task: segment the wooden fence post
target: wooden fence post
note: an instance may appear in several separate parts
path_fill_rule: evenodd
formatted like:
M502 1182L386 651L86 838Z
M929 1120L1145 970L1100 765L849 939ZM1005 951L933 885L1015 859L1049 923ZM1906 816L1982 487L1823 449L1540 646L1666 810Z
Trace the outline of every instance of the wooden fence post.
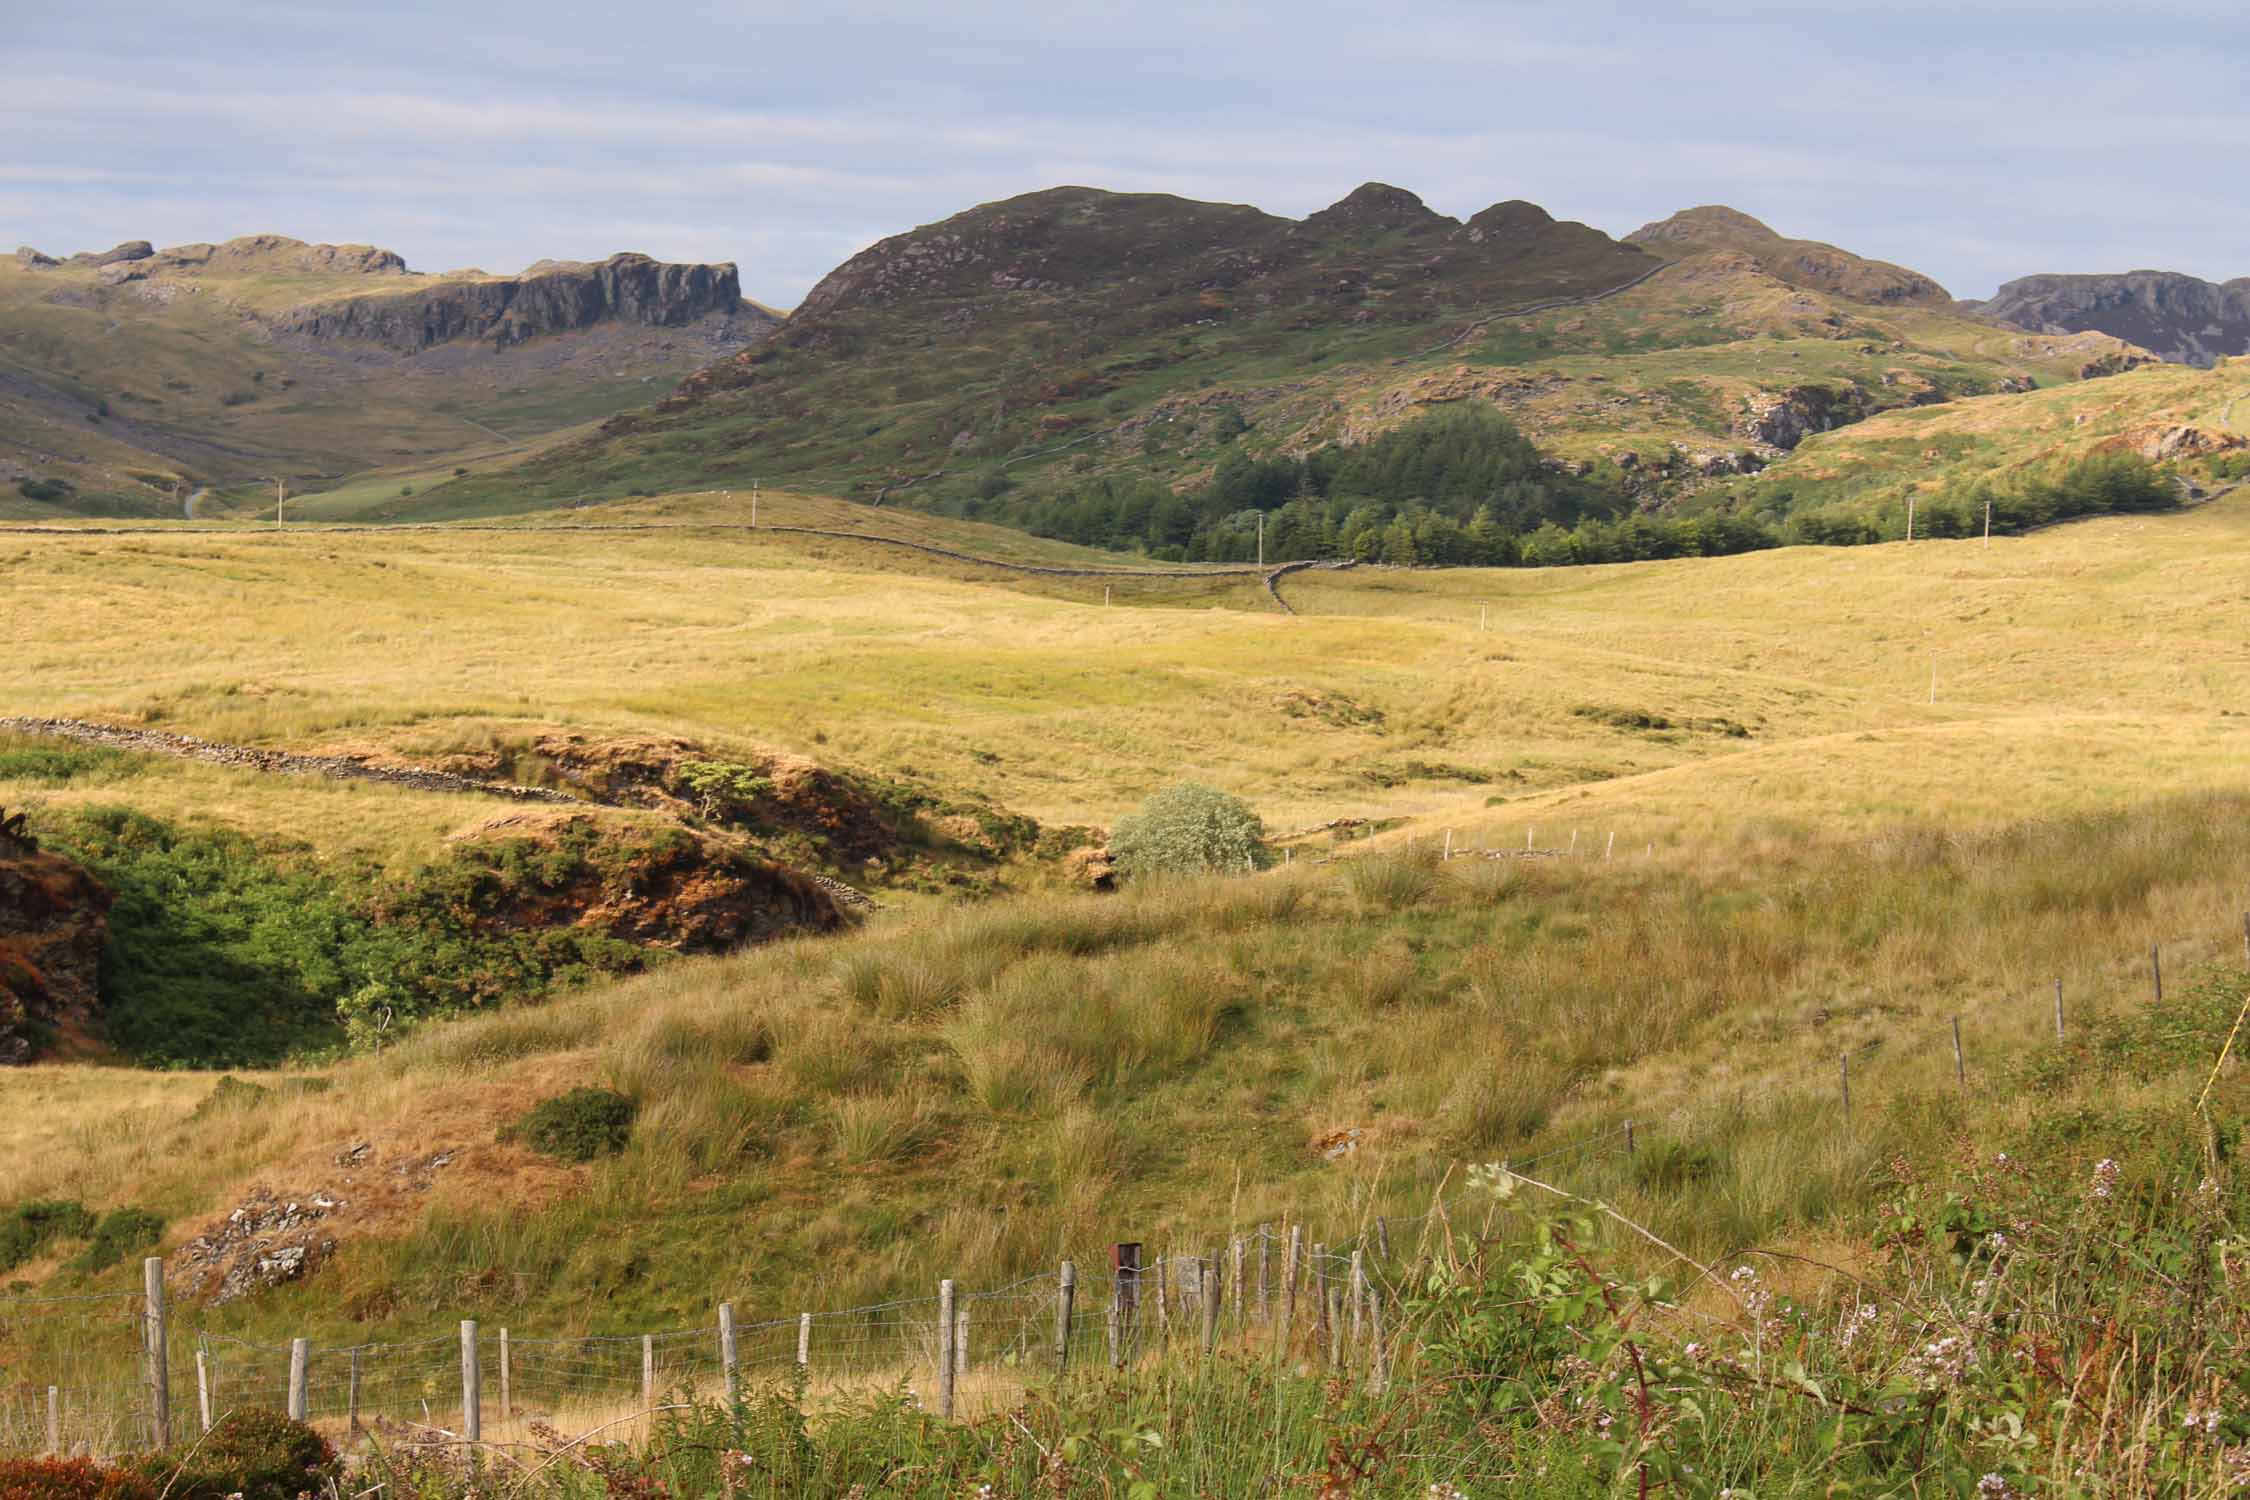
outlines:
M1057 1370L1064 1371L1068 1368L1076 1286L1076 1272L1074 1263L1066 1259L1060 1265L1055 1319L1054 1346Z
M810 1311L802 1311L799 1316L797 1347L797 1364L801 1372L809 1373L809 1358L814 1316Z
M739 1364L737 1328L734 1309L730 1301L722 1301L718 1308L718 1323L721 1365L726 1398L730 1405L739 1400Z
M48 1453L59 1458L62 1453L60 1396L58 1387L51 1385L47 1388L46 1426Z
M1158 1316L1159 1345L1169 1343L1171 1309L1168 1293L1173 1278L1170 1273L1170 1256L1168 1251L1158 1257L1156 1264L1155 1290Z
M1243 1326L1245 1313L1243 1293L1243 1285L1246 1262L1246 1248L1243 1238L1237 1234L1231 1240L1229 1275L1226 1289L1235 1326L1239 1329Z
M1840 1055L1840 1070L1842 1111L1848 1118L1851 1108L1849 1060L1850 1054L1847 1052Z
M1217 1339L1222 1290L1218 1256L1215 1247L1204 1261L1201 1268L1201 1312L1203 1352L1207 1357L1214 1352Z
M1376 1222L1378 1253L1383 1262L1387 1264L1390 1260L1391 1250L1387 1227L1387 1218L1378 1215Z
M1256 1316L1260 1322L1271 1322L1271 1308L1269 1282L1269 1265L1272 1237L1270 1225L1261 1225L1258 1240L1256 1306Z
M1302 1245L1302 1224L1291 1224L1286 1246L1283 1271L1281 1324L1276 1343L1276 1349L1284 1352L1294 1333L1298 1287L1301 1271Z
M287 1397L287 1416L299 1422L307 1421L309 1411L309 1339L294 1337L291 1341Z
M504 1422L512 1420L512 1367L510 1337L508 1327L502 1326L498 1331L498 1386L500 1419Z
M1965 1090L1965 1061L1961 1036L1960 1019L1956 1014L1951 1024L1953 1055L1956 1066L1957 1085Z
M956 1375L965 1375L969 1368L970 1322L970 1299L963 1298L957 1306L953 1352Z
M168 1330L163 1261L162 1257L146 1257L144 1261L144 1347L146 1379L150 1400L151 1442L159 1452L169 1446L171 1433L168 1370Z
M1362 1250L1354 1249L1350 1257L1348 1298L1350 1307L1351 1337L1353 1343L1360 1343L1364 1336L1364 1301L1367 1288L1363 1254Z
M2063 986L2063 980L2058 977L2054 984L2054 999L2053 1006L2056 1040L2060 1044L2065 1040L2065 1020Z
M347 1434L356 1433L360 1427L359 1413L361 1386L361 1350L356 1346L349 1351L347 1406Z
M1370 1332L1371 1341L1369 1378L1371 1391L1379 1396L1385 1390L1388 1377L1388 1352L1383 1321L1381 1289L1371 1287L1369 1298Z
M955 1377L953 1352L955 1303L955 1282L950 1278L939 1281L937 1373L939 1416L949 1421L954 1413Z
M655 1405L656 1368L653 1335L644 1334L641 1339L642 1367L642 1403L645 1410Z
M1315 1242L1311 1249L1312 1261L1311 1287L1314 1315L1314 1339L1315 1359L1326 1341L1331 1320L1328 1295L1327 1256L1325 1242Z
M472 1443L481 1441L481 1371L478 1342L478 1323L472 1319L460 1323L461 1360L462 1422L464 1439Z
M2163 998L2163 982L2160 951L2160 946L2152 944L2150 953L2153 996L2154 1002L2161 1003Z
M1327 1292L1327 1356L1329 1365L1333 1368L1341 1368L1344 1362L1343 1310L1342 1306L1343 1288L1331 1286Z
M1106 1311L1106 1324L1107 1342L1110 1367L1114 1370L1122 1369L1123 1363L1121 1332L1121 1304L1113 1298Z
M207 1351L199 1348L196 1353L196 1363L198 1395L199 1432L208 1433L213 1425L212 1408Z

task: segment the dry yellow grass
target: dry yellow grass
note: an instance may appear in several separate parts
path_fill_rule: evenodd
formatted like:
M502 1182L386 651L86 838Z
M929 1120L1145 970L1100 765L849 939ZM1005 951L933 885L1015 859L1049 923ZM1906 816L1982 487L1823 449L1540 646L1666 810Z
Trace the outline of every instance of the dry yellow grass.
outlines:
M2093 521L1993 543L1937 542L1565 570L1311 573L1283 584L1301 615L1281 616L1249 582L1040 579L945 563L869 544L722 531L265 533L0 538L22 650L0 664L0 695L19 711L109 718L270 745L380 745L419 755L504 742L539 728L684 734L720 745L756 743L975 792L1049 822L1107 822L1158 785L1186 775L1242 793L1281 829L1347 814L1409 815L1478 830L1541 815L1566 799L1651 837L1763 816L1867 821L1909 814L1968 819L2104 804L2227 781L2250 726L2250 650L2228 624L2250 588L2250 500L2237 496L2184 515ZM433 835L458 815L371 793L266 786L199 770L192 791L156 792L173 774L145 776L137 796L193 800L322 842L362 819L387 848ZM1002 547L991 529L770 496L770 520L889 528L967 550ZM682 496L619 510L691 523L725 502ZM1102 558L1016 538L1016 557L1066 563Z

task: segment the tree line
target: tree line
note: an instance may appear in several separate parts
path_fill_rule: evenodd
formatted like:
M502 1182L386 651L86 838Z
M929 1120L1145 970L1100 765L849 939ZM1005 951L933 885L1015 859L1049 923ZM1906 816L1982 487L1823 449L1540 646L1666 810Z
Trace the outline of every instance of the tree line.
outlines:
M1738 491L1724 492L1687 513L1646 513L1614 482L1556 467L1502 414L1487 406L1450 406L1360 445L1322 448L1301 456L1252 454L1230 444L1203 487L1182 493L1150 477L1095 476L1053 491L1014 490L995 474L973 492L935 500L935 508L1047 537L1166 561L1248 562L1261 556L1268 562L1346 558L1399 565L1554 566L1732 554L1790 544L1851 545L1901 538L1907 525L1903 498L1860 509L1820 508L1794 512L1788 488L1770 488L1745 510ZM1916 536L1971 536L1981 531L1989 499L1995 530L2015 530L2082 515L2155 509L2176 503L2164 471L2132 454L2110 452L1999 478L1958 478L1916 504Z

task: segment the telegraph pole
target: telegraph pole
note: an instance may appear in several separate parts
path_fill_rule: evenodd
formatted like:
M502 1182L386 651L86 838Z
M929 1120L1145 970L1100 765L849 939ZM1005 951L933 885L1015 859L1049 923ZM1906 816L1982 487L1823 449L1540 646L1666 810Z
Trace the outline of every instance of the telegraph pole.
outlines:
M757 524L757 514L759 494L759 480L753 479L751 503L750 522L751 527L755 528Z
M1259 512L1257 518L1257 565L1262 567L1264 558L1263 549L1263 513Z
M283 505L286 498L285 480L280 476L276 476L276 523L278 527L283 521Z

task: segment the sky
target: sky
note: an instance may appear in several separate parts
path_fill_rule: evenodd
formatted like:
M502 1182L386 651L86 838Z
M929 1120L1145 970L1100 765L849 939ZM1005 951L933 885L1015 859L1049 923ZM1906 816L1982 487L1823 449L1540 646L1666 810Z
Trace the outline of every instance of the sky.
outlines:
M844 258L880 238L997 198L1066 183L1230 201L1301 217L1371 179L1406 187L1455 217L1515 197L1619 235L1685 206L1724 202L1782 230L1916 268L1975 298L2018 274L2155 267L2220 279L2250 275L2250 7L2237 0L1889 0L1879 6L1727 3L1329 3L865 3L592 5L573 0L202 0L189 7L77 0L13 7L0 104L0 253L20 242L57 255L142 238L163 245L265 232L396 249L416 269L513 271L538 258L595 259L618 250L739 264L745 294L786 307Z

